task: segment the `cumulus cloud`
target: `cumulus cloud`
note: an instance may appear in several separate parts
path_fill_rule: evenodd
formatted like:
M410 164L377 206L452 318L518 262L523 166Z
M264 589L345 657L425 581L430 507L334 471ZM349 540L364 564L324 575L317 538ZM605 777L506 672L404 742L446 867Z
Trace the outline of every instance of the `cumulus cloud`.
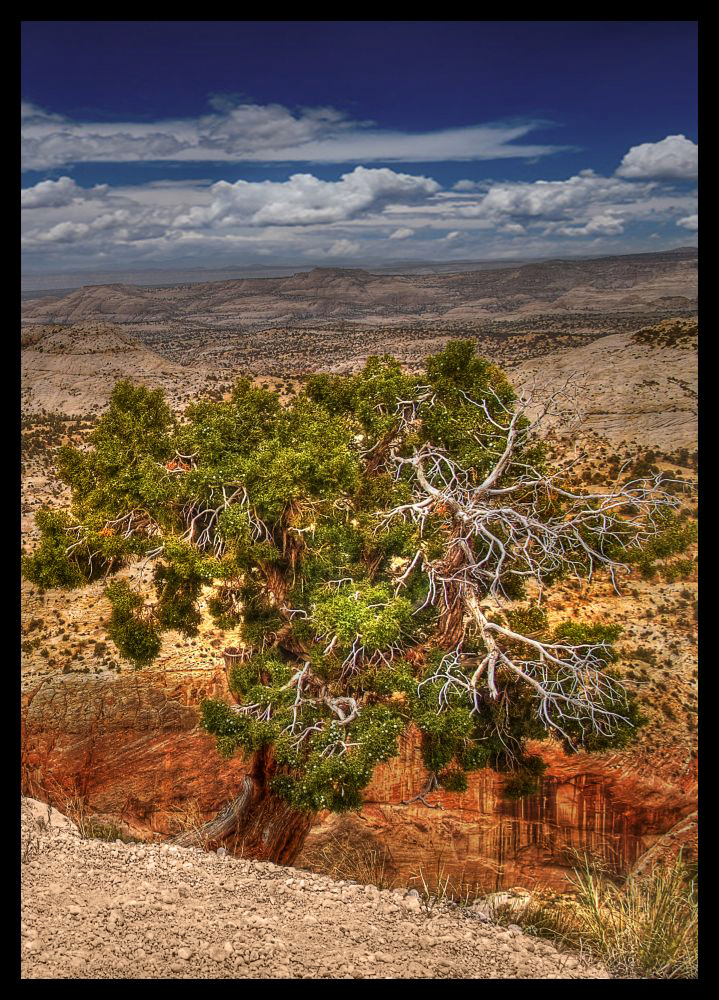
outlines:
M669 246L676 225L693 232L697 226L696 191L651 179L630 179L584 170L562 181L469 182L460 189L443 190L433 177L400 172L387 167L360 166L328 181L309 173L294 173L285 181L219 181L164 180L136 186L82 188L71 177L42 181L23 191L23 244L27 262L52 261L65 268L92 265L96 257L124 264L146 260L166 264L182 260L236 260L275 255L285 260L302 256L319 260L368 257L433 257L441 246L448 259L471 255L488 256L534 255L635 249L639 225L651 233L659 224L671 227L662 233Z
M586 211L592 206L609 201L631 203L654 188L651 184L638 185L615 178L606 178L589 171L583 171L577 175L564 180L552 181L539 180L532 182L500 183L492 186L480 201L459 210L460 214L501 218L509 216L530 220L534 218L552 220L571 218L578 212Z
M390 203L409 203L421 201L440 190L440 185L431 178L398 173L388 168L375 169L359 167L336 181L323 181L310 174L294 174L285 182L249 182L242 180L232 183L221 181L211 186L212 204L206 208L195 208L175 220L175 225L192 227L205 224L231 225L240 222L250 225L283 226L333 223L347 220L368 212L377 212Z
M555 234L573 237L592 235L618 235L624 232L624 225L622 220L611 214L598 214L591 218L585 225L573 227L562 226L554 230Z
M618 176L633 179L694 180L697 176L698 164L698 146L683 135L671 135L656 143L646 143L631 147L625 156L616 172Z
M677 220L677 225L692 231L698 231L698 214L693 214Z
M22 168L42 170L79 162L126 162L156 160L197 161L323 162L330 163L363 162L418 162L538 157L556 152L567 147L525 144L518 141L546 123L534 120L520 123L492 123L426 132L407 132L376 128L371 122L351 120L334 108L309 108L294 112L278 104L257 105L213 97L211 113L192 119L174 119L155 122L80 123L46 112L29 102L23 102Z
M21 191L21 207L25 209L34 208L54 208L67 206L77 201L105 198L109 191L109 185L98 185L90 189L85 189L77 185L74 180L64 175L55 181L51 180L43 181Z

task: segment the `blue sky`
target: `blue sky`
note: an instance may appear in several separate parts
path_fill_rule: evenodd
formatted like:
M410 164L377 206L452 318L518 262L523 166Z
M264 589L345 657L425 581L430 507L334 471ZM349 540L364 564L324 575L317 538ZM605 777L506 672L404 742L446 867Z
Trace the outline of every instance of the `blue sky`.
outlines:
M680 21L399 22L27 21L22 29L23 160L23 247L26 272L197 264L205 267L259 263L355 263L383 259L476 259L634 252L696 242L696 22Z

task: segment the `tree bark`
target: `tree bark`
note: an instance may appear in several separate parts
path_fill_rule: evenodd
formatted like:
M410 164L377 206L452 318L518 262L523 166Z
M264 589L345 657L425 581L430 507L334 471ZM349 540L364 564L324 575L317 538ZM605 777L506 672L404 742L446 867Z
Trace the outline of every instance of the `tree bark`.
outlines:
M214 819L200 827L180 834L170 842L176 846L189 847L202 847L208 850L224 845L233 855L288 865L292 863L301 850L315 814L305 810L299 810L271 792L269 783L275 769L269 748L263 748L254 755L252 770L243 779L239 794L220 811Z
M455 648L462 639L464 632L464 621L465 609L458 584L450 582L444 585L442 606L440 612L436 641L440 648L447 649ZM450 548L449 553L442 566L442 575L450 576L458 571L466 562L466 554L457 544ZM462 537L462 528L455 524L453 531L453 539Z
M436 638L437 645L442 649L448 650L456 647L462 638L464 631L464 607L455 585L449 584L447 587L449 604L445 604L441 610Z

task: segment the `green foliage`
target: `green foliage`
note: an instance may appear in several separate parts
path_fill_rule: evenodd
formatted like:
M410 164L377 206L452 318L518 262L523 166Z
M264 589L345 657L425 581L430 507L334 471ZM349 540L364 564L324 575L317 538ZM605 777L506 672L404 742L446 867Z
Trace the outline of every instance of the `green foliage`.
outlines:
M509 788L537 780L525 743L548 735L537 715L536 693L500 664L496 670L500 696L494 700L483 683L472 701L468 681L487 650L478 631L469 625L459 656L450 667L436 644L442 598L431 601L429 563L445 560L456 550L457 526L449 505L429 501L420 520L401 516L395 509L416 499L418 466L393 464L396 457L411 459L426 444L465 469L469 486L480 485L503 451L516 397L512 385L496 365L476 356L473 340L453 340L413 375L391 356L370 357L362 370L350 375L315 375L282 406L278 394L239 378L228 400L207 398L190 404L181 418L175 420L160 391L120 381L85 450L63 447L58 453L58 474L73 492L70 512L39 512L40 546L22 561L24 576L42 588L79 586L117 571L139 556L154 560L151 596L119 579L105 590L112 607L108 633L122 655L141 668L156 660L165 630L197 636L204 604L218 628L237 631L254 654L230 671L229 682L240 711L209 699L202 705L202 724L224 755L272 747L274 790L300 809L356 809L376 765L397 752L397 736L412 722L422 734L424 762L447 789L464 790L469 772L489 766L513 772ZM631 525L619 526L613 543L618 553L649 573L654 561L678 554L695 538L695 525L667 517L652 545L640 549ZM612 663L617 628L566 623L554 629L550 641L598 646L604 663ZM530 465L541 473L548 461L544 444L528 438L514 453L495 486L514 486ZM492 525L508 552L500 573L501 588L509 602L523 599L526 581L505 522ZM523 637L548 637L546 612L532 603L494 615ZM506 502L531 504L533 518L560 520L567 509L561 496L533 499L521 487ZM600 748L601 739L567 723L567 745ZM641 718L632 700L613 707L628 720L617 739L620 745ZM497 561L488 539L479 535L471 540L476 561ZM603 544L598 521L585 529L587 543ZM511 639L509 649L524 657L530 646ZM428 463L427 474L441 488L441 474ZM341 713L351 703L359 710L349 721ZM546 584L561 574L561 566L542 578ZM307 685L298 695L298 673Z
M605 648L601 652L597 651L597 655L607 663L615 662L619 657L613 647L613 643L623 634L623 627L619 625L591 624L578 623L570 620L559 623L554 628L552 637L553 641L573 646L588 645L601 645Z
M443 788L450 792L462 793L467 790L468 784L466 772L458 768L453 768L442 772L439 776L439 781Z
M621 699L612 703L608 698L597 702L614 711L622 717L622 721L618 721L611 736L601 734L595 731L591 731L575 722L568 722L563 728L569 738L561 740L566 752L572 752L578 748L591 752L600 752L611 749L621 749L627 747L636 737L637 731L647 723L648 719L642 712L640 703L634 695L626 692Z
M345 586L340 592L318 599L314 606L311 618L316 633L321 636L336 636L342 648L346 648L356 641L370 653L401 642L411 625L411 604L406 598L394 597L390 587L384 584L373 586L361 584Z
M539 790L540 780L548 765L537 755L526 755L520 758L518 769L509 775L504 784L503 791L504 797L511 800L519 799L536 794Z
M457 761L461 769L468 772L483 769L490 766L492 754L491 748L487 744L487 742L471 742L465 743L457 755Z
M269 651L256 654L248 660L232 667L229 676L229 682L230 690L237 694L252 697L251 691L260 686L267 689L268 700L275 700L277 693L276 689L288 683L294 671L287 663L283 663L275 651ZM289 696L290 704L294 699L295 695L292 691Z
M667 582L671 583L690 578L696 572L697 564L695 560L691 558L685 558L674 560L662 567L662 574Z
M201 617L197 604L202 584L202 578L193 574L180 564L176 563L171 565L159 564L154 571L154 580L159 599L155 609L156 620L160 628L176 630L187 636L194 636L198 634Z
M659 529L655 535L640 547L634 545L626 554L626 560L636 566L644 578L651 579L656 575L657 569L656 562L685 552L688 547L697 541L698 527L695 521L683 522L676 514L669 512L659 519Z
M382 696L390 696L394 694L399 694L414 698L416 694L417 682L407 663L401 660L395 660L391 667L377 669L365 675L363 680L365 688Z
M231 468L233 462L251 455L258 446L275 431L280 412L279 399L275 393L254 386L248 378L239 378L235 384L229 402L202 402L190 404L185 413L188 422L177 434L176 449L180 454L196 455L200 468L224 467Z
M68 589L79 587L89 578L82 570L76 559L71 559L66 552L72 543L67 530L71 524L71 518L64 513L43 509L36 514L36 523L41 532L41 543L36 553L23 558L21 563L23 576L43 589L59 588Z
M520 634L531 636L537 636L542 634L546 631L547 625L547 615L545 610L534 603L527 608L518 608L507 613L507 619L512 630Z
M201 706L203 728L215 734L219 753L229 756L239 747L248 755L273 742L275 749L275 758L283 770L272 779L272 790L297 808L312 810L327 809L339 812L358 808L361 804L361 791L369 784L375 765L397 753L397 739L405 725L401 718L385 706L377 705L367 707L353 727L352 740L358 746L343 754L326 754L343 734L327 713L317 712L316 719L325 718L329 724L296 747L280 734L292 717L291 705L294 700L293 694L282 708L273 697L277 710L271 721L260 721L248 715L234 713L222 702L206 699ZM279 681L286 675L277 676L278 662L270 656L257 658L240 673L233 674L233 684L247 692L249 697L257 697L258 689L250 686L254 677L260 676L263 664L272 675L270 680ZM272 691L264 686L266 697L272 698Z
M164 463L173 455L172 440L173 418L160 390L151 390L124 380L117 383L110 398L110 405L88 440L94 447L87 453L67 446L59 450L57 467L59 478L72 488L74 507L79 517L100 527L102 521L120 517L134 510L142 510L162 523L171 523L174 519L168 507L173 498L173 485Z
M160 461L169 454L169 433L174 423L173 417L161 389L150 390L141 385L134 385L128 380L117 381L110 398L110 405L90 437L91 443L100 450L107 446L111 448L122 445L128 454L135 456L150 456Z
M397 360L387 355L381 357L373 356L368 359L363 370L355 375L343 376L315 375L310 377L305 387L306 397L322 405L330 414L350 417L356 428L364 433L367 443L375 443L394 426L397 400L408 398L419 382L418 377L405 374Z
M225 703L214 699L206 699L201 702L201 727L207 731L215 735L218 752L224 757L231 757L239 746L249 753L260 748L262 744L256 721L247 716L233 713Z
M161 646L161 640L157 629L149 619L142 614L144 601L138 594L132 591L125 580L117 580L106 588L105 595L113 606L108 634L117 647L119 652L133 663L136 668L147 666L157 657Z
M359 808L362 803L361 791L369 784L376 764L397 754L397 739L405 725L404 721L385 706L377 705L366 708L353 727L352 740L360 743L358 747L340 756L323 756L323 750L338 738L336 727L330 726L327 732L312 740L311 746L304 753L304 759L288 761L295 765L294 772L276 777L273 782L273 790L298 808L311 810L328 809L337 813Z
M415 711L414 719L423 735L422 749L424 762L428 769L435 772L443 771L457 755L462 753L467 742L474 735L475 725L468 707L460 705L438 714L436 710L436 701L433 707L426 707L420 702Z

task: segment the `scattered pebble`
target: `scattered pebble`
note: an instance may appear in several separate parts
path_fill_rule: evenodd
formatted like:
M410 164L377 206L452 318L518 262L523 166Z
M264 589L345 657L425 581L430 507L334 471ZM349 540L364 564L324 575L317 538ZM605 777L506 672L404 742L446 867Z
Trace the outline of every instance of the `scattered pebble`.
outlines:
M22 977L29 979L267 979L383 979L387 978L464 979L568 979L611 978L603 968L588 965L576 955L560 954L549 943L526 936L516 924L503 930L474 907L425 906L417 890L385 891L347 881L337 884L327 877L221 855L226 862L219 868L216 854L155 844L143 846L82 840L62 830L38 833L43 848L33 863L22 863ZM142 867L128 863L131 858L145 861Z

